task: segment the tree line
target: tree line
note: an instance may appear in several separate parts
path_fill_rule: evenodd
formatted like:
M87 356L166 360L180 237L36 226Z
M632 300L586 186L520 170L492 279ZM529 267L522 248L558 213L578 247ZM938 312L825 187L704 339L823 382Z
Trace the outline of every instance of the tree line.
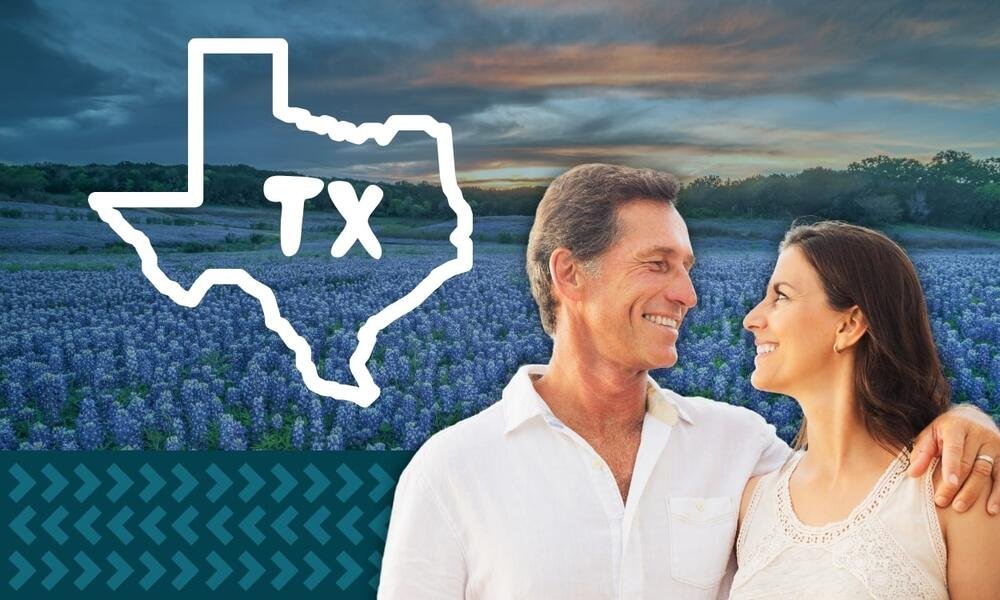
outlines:
M0 195L13 199L37 201L76 207L86 207L88 195L93 192L182 191L187 188L187 169L185 165L122 162L114 165L68 165L49 163L22 165L0 164ZM275 207L263 196L263 182L272 175L299 175L293 172L261 170L246 165L220 166L205 166L204 199L206 203L247 207ZM385 196L374 214L378 216L412 218L446 218L453 214L440 187L426 182L399 181L394 183L378 183ZM545 187L529 187L505 190L471 187L464 187L462 193L477 215L516 215L533 214ZM320 199L307 203L307 209L335 210L331 202ZM371 182L347 179L353 184L359 196Z
M682 189L679 207L687 216L728 217L788 217L811 215L877 225L896 223L932 224L937 226L970 227L1000 230L1000 158L973 159L970 153L949 150L938 153L926 164L911 158L898 158L880 155L851 163L846 170L833 170L819 167L808 169L793 175L760 175L737 180L723 180L716 176L702 177L691 182Z
M844 171L817 167L794 174L757 175L741 179L723 179L717 176L701 177L682 187L678 207L687 217L784 218L806 215L872 224L911 223L1000 230L1000 158L974 159L970 153L949 150L938 153L929 162L880 155L853 162ZM0 194L12 198L85 207L87 195L95 191L179 191L186 188L187 168L183 165L123 162L113 165L74 166L46 163L27 165L0 165ZM253 207L273 206L262 194L263 182L268 176L295 173L260 170L246 165L205 167L205 199L206 203ZM385 195L374 215L409 218L448 218L452 213L439 186L424 182L378 183ZM541 186L504 189L465 187L462 193L477 215L533 215L545 188ZM314 201L307 204L311 209L334 210L331 202ZM359 194L370 182L350 180Z

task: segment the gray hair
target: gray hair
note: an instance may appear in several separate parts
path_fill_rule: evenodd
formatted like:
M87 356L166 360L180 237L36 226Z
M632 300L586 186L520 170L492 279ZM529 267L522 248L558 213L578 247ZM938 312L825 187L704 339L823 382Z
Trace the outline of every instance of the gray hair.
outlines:
M674 205L680 187L674 175L653 170L603 164L586 164L574 167L551 182L538 206L527 244L526 268L532 292L538 306L543 328L550 336L555 332L557 303L552 292L552 282L549 270L549 259L554 250L561 247L568 249L590 275L596 272L596 260L619 239L621 232L617 212L620 207L637 200L645 200Z

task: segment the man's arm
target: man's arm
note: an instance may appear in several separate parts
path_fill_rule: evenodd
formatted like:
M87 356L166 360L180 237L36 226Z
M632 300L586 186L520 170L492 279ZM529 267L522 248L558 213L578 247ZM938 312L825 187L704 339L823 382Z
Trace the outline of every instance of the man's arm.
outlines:
M436 492L412 462L401 477L396 489L382 564L378 594L378 600L464 599L467 575L465 553L454 524L444 509Z
M914 477L922 476L933 458L940 455L943 468L943 482L935 491L935 502L941 508L950 505L959 512L963 512L975 504L985 493L989 494L987 510L990 515L997 515L1000 511L1000 468L993 468L989 461L976 459L980 454L992 457L995 462L1000 462L1000 430L990 417L974 406L960 404L934 420L918 437L911 455L912 461L909 474Z

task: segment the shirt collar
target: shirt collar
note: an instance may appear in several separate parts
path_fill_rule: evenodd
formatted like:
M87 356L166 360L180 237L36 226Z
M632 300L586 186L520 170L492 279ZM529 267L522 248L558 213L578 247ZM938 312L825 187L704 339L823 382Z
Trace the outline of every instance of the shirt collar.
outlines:
M554 414L535 389L532 383L532 375L543 375L548 369L548 365L525 365L520 367L504 389L502 395L502 405L505 423L505 433L509 433L531 418L540 416L549 420L555 420ZM676 401L674 392L660 388L653 378L647 375L646 406L646 414L671 426L675 425L679 418L690 424L694 424L687 410Z

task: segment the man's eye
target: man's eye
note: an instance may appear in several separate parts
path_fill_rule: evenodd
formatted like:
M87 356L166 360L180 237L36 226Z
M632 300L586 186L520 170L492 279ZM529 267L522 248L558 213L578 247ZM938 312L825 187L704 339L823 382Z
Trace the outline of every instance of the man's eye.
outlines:
M775 300L787 300L788 296L784 293L779 291L775 293Z

